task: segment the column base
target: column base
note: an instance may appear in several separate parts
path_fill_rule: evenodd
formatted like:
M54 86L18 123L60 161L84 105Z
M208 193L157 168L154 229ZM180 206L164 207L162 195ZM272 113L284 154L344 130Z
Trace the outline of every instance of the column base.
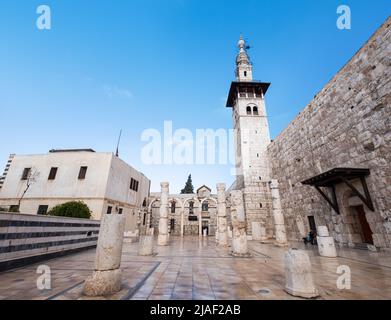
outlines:
M92 297L104 296L113 294L118 292L121 290L122 278L122 274L120 269L114 269L116 270L100 271L94 271L92 275L86 279L83 291L84 295Z
M243 253L239 253L231 251L230 254L231 256L235 257L244 258L248 258L252 257L252 254L249 252Z
M320 296L317 290L305 292L301 291L294 290L290 288L285 288L284 291L293 296L298 297L309 299L316 298Z
M158 242L157 242L159 246L168 246L169 244L169 236L168 234L166 235L158 235Z

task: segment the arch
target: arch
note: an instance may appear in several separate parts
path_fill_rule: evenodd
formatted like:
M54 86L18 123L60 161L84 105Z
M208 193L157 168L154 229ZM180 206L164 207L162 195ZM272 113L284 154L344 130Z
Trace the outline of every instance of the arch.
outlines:
M200 207L200 205L201 205L199 200L198 199L194 197L189 197L191 198L187 198L183 203L183 208L185 208L187 203L188 202L192 201L196 204L197 204L196 208Z
M217 200L211 197L209 197L207 198L202 199L200 203L201 203L201 205L206 201L210 201L214 202L217 207L218 202L217 204Z
M180 205L181 208L183 208L183 201L182 203L181 199L174 197L172 198L171 198L167 201L170 203L175 202L175 203Z
M253 115L259 115L258 107L256 106L254 106L253 109Z
M252 110L251 106L247 106L246 110L246 114L248 115L252 115Z
M148 211L151 212L153 203L158 202L156 201L160 201L160 198L153 198L148 207Z

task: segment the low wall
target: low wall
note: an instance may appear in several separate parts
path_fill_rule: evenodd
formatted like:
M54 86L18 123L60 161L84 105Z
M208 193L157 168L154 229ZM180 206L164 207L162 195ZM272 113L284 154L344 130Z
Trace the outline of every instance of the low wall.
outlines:
M100 221L84 219L60 217L31 215L4 213L0 213L0 271L6 270L67 254L72 253L91 248L96 247L99 233Z

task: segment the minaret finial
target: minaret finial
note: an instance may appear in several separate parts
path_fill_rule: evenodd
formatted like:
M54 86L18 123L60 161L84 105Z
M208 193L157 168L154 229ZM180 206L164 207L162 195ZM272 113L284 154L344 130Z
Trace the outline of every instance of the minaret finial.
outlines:
M239 52L236 58L236 72L237 80L240 81L252 81L252 67L249 56L248 57L247 50L248 46L247 46L242 34L240 34L240 38L237 45L239 49Z

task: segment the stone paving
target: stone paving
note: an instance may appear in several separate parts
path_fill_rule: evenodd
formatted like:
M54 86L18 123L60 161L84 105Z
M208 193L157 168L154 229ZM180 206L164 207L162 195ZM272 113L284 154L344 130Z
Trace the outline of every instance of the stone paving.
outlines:
M252 258L236 258L231 256L228 249L216 248L214 238L189 237L182 239L178 237L170 239L170 247L155 247L156 255L151 257L142 257L137 255L138 243L124 243L121 269L123 270L123 288L118 294L98 299L139 300L166 300L170 299L181 300L197 299L202 300L243 300L296 299L283 291L285 282L283 256L287 248L276 247L272 244L263 244L253 241L249 241ZM391 299L391 254L384 252L379 253L349 249L339 249L339 258L325 258L318 255L316 248L309 245L306 249L311 259L314 279L322 299ZM92 299L82 296L83 281L91 274L95 255L95 249L80 253L59 258L11 271L0 273L0 299L28 299L43 300ZM51 268L52 280L52 289L41 291L37 289L36 282L39 274L35 273L39 264L45 264ZM337 290L336 282L338 277L337 268L341 265L348 265L352 271L351 290ZM294 247L304 248L304 244L298 243Z

